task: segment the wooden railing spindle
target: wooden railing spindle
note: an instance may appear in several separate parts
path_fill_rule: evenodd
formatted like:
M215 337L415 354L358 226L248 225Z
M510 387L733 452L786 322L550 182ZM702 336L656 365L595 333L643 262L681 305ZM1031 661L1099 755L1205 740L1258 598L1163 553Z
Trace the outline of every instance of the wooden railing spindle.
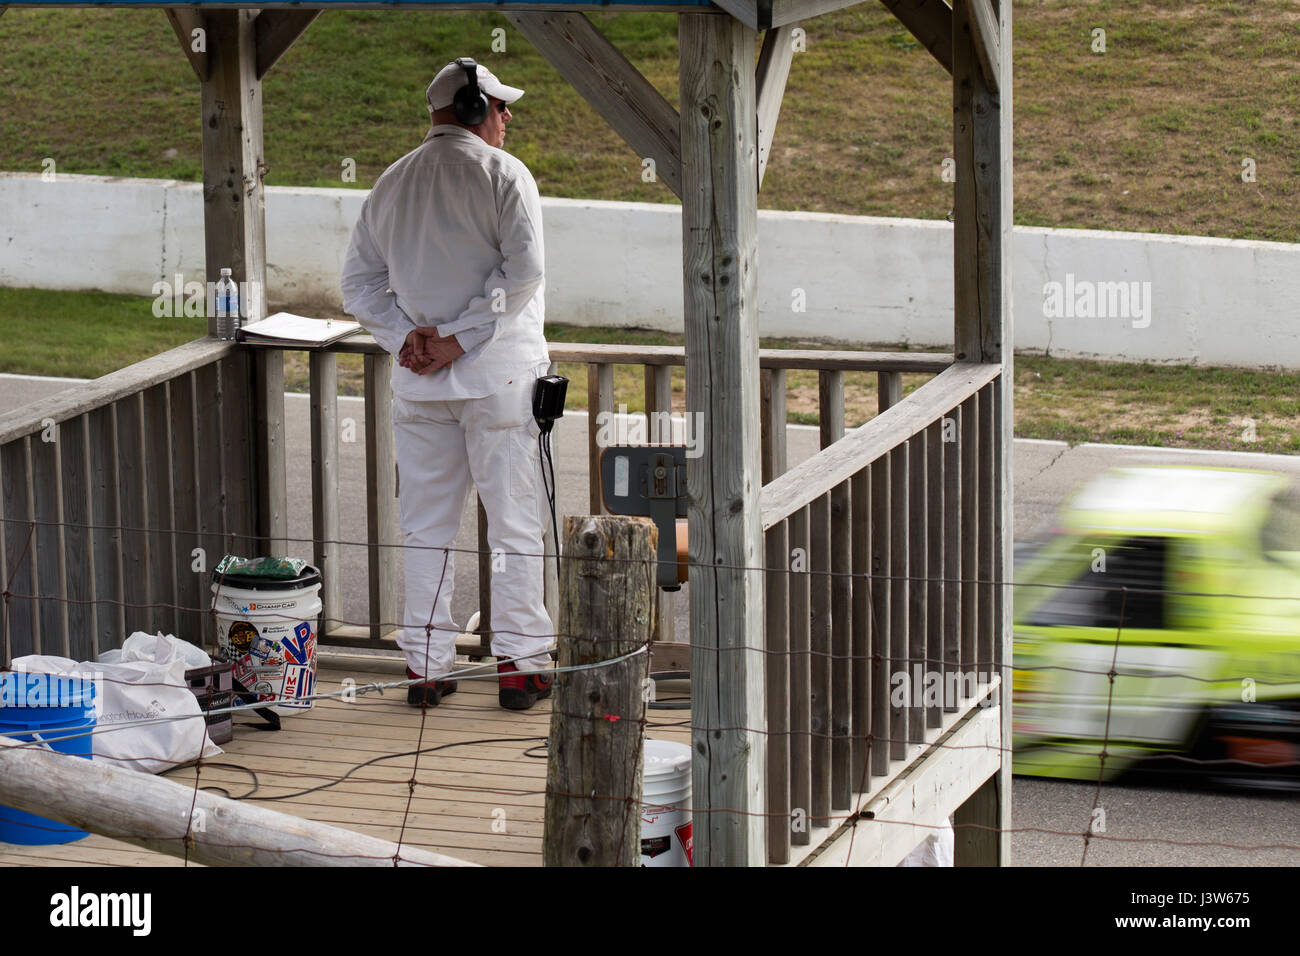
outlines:
M928 460L925 432L920 432L908 441L908 586L908 654L907 679L902 683L908 692L908 741L918 743L924 741L927 723L924 700L932 688L927 685L932 670L927 652L928 624L927 604L928 548Z
M810 507L803 507L789 517L786 561L791 570L789 577L790 657L790 762L792 817L790 821L792 844L807 845L810 841L810 819L812 803L811 678L811 594L813 577L809 569L810 533Z
M926 669L939 681L940 699L937 705L926 703L926 728L940 728L947 689L943 648L944 610L944 572L943 549L946 530L944 523L944 468L942 422L930 426L925 433L927 452L927 549L925 599L927 618L926 640Z
M978 543L980 527L978 486L979 482L978 458L979 448L979 412L975 395L963 402L961 413L961 570L962 582L961 605L961 672L963 676L978 669L979 590L976 582L979 576L978 559Z
M773 863L785 863L789 860L790 844L791 780L790 776L791 728L790 658L789 559L787 547L787 528L784 522L766 531L765 539L765 634L767 697L767 801L769 816L767 820L768 860Z
M963 626L962 612L963 576L962 553L963 549L962 492L962 446L965 440L962 421L962 409L959 405L940 421L945 438L943 445L944 514L943 567L943 668L946 688L951 680L955 689L961 686ZM955 713L959 708L958 693L953 693L945 702L944 712Z
M870 465L871 499L871 596L872 600L871 723L872 742L870 752L871 773L874 777L888 774L890 754L889 746L891 715L890 699L891 643L891 604L892 590L890 580L892 534L890 528L891 496L889 452L875 459Z
M810 637L811 693L812 801L811 813L813 825L819 827L830 826L831 798L831 745L830 736L831 692L832 608L830 504L828 495L821 495L810 504L810 545L808 554L811 577L811 630Z
M310 356L313 538L315 563L322 576L321 590L323 631L330 632L342 616L340 581L339 512L338 496L339 482L339 428L337 408L337 356L334 352L313 351Z
M871 506L872 502L870 468L865 466L852 478L850 491L851 559L852 582L851 593L852 614L851 639L851 733L852 739L850 769L852 789L860 793L868 788L870 780L869 755L872 693L870 656L872 652Z
M30 458L32 470L33 510L37 524L29 558L34 561L37 574L35 593L39 596L38 611L42 641L41 653L68 656L66 565L64 547L60 443L52 436L57 435L57 429L48 429L30 438Z
M390 628L387 622L397 622L403 612L399 596L404 588L398 577L399 554L396 546L402 542L395 485L395 460L390 363L387 356L367 355L363 359L366 472L367 546L369 633L372 640L379 640Z

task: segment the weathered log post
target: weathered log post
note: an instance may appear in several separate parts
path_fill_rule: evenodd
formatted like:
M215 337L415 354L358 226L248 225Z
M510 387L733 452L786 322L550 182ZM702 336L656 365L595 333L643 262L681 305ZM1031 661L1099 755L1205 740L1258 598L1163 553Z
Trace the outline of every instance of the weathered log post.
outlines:
M657 529L648 518L603 515L566 517L560 587L559 668L593 665L632 654L618 663L558 673L552 707L543 853L545 866L631 866L639 863L644 726L649 686L649 645L653 632Z
M116 766L104 760L85 760L26 747L12 738L0 737L0 804L159 852L186 857L191 863L218 866L471 866L464 861L417 847L401 846L383 839L212 794L167 779Z

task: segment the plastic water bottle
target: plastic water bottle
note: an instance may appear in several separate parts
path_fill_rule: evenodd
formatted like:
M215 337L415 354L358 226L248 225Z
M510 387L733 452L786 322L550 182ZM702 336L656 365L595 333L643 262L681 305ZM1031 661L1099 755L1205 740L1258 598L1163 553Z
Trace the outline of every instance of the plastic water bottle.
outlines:
M221 268L220 277L215 289L216 309L218 339L233 340L240 325L238 287L231 277L233 271L229 268Z

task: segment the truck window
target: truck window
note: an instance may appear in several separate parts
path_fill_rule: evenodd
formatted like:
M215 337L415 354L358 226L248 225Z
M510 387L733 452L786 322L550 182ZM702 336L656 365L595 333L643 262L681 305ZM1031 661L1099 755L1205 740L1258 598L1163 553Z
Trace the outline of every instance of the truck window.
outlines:
M1065 587L1030 614L1027 623L1036 626L1066 626L1114 629L1118 627L1160 629L1166 626L1166 571L1169 539L1154 537L1135 537L1118 544L1098 542L1088 545L1089 565ZM1093 546L1104 549L1105 571L1092 572L1091 558Z
M1293 552L1300 551L1300 487L1293 486L1271 503L1269 515L1260 529L1261 549L1266 557L1274 552Z

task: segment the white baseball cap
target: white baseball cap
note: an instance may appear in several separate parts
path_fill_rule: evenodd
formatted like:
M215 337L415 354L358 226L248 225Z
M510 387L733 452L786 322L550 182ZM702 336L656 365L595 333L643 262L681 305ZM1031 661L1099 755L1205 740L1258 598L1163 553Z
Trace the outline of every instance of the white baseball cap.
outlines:
M465 69L453 61L439 71L426 90L426 101L430 112L452 106L456 91L469 84ZM501 100L507 103L513 103L524 94L524 90L502 84L493 73L481 64L477 64L477 80L480 90L487 95Z

